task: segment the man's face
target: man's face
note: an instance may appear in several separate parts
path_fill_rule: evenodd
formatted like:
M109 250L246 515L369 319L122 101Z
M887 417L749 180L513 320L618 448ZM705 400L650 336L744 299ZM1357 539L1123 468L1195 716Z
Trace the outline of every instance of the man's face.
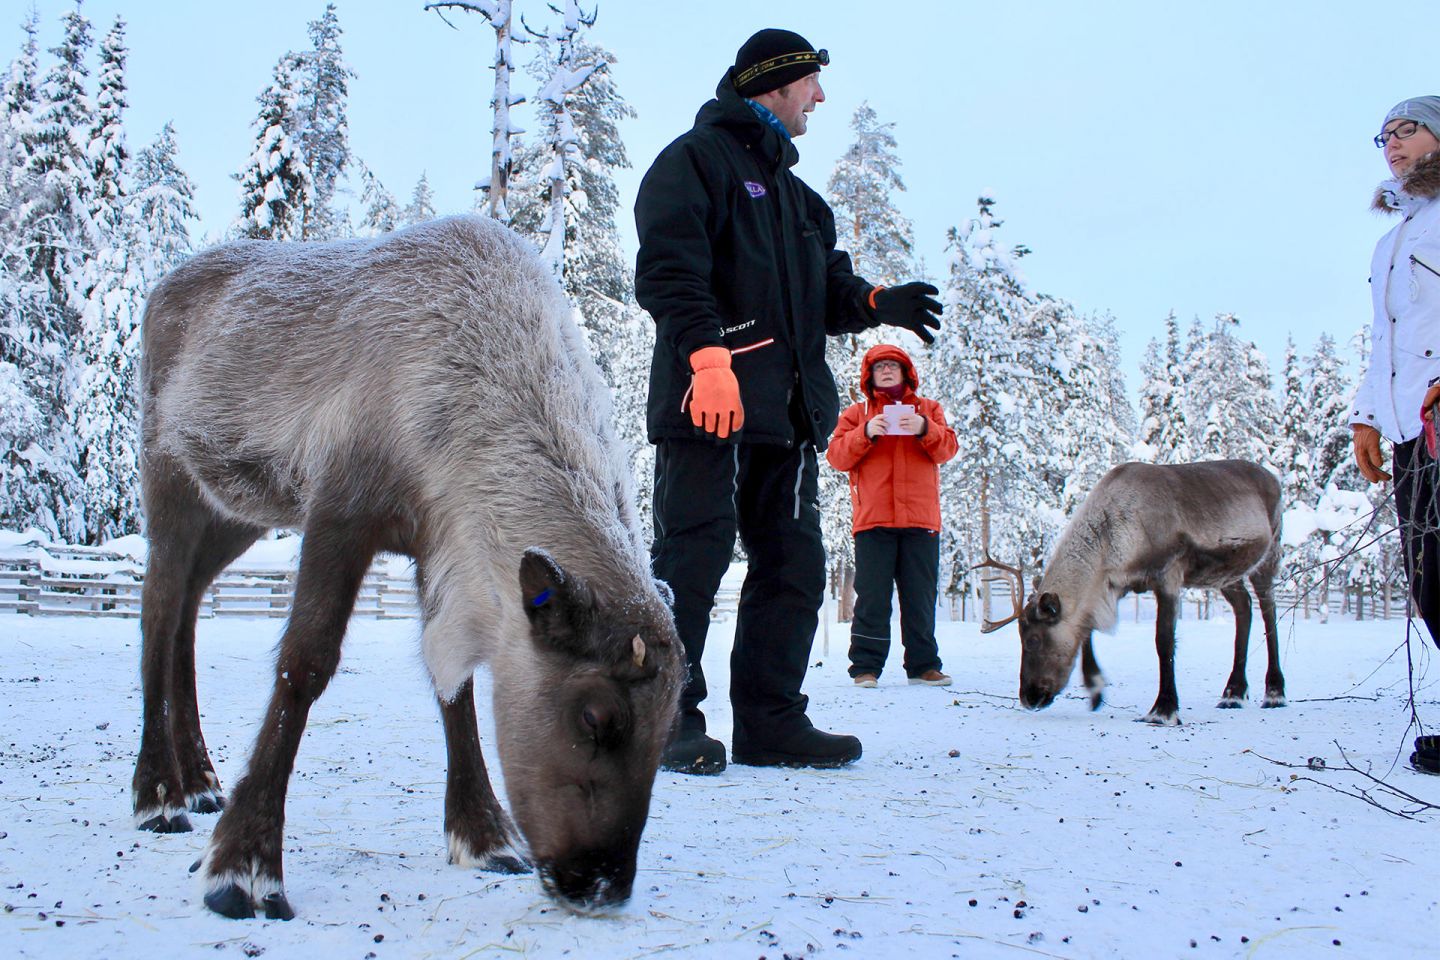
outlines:
M771 110L794 138L806 133L808 115L825 97L819 81L819 70L809 75L768 93L759 95L753 98Z

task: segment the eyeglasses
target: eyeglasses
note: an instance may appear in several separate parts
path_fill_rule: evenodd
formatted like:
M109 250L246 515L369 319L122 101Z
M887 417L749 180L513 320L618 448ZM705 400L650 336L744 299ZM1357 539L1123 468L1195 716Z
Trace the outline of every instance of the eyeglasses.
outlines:
M877 371L885 369L891 369L897 371L903 370L899 362L891 360L882 360L875 362L872 366L872 370Z
M1377 147L1383 149L1392 137L1402 140L1406 140L1414 136L1422 125L1418 122L1413 120L1404 120L1391 130L1381 133L1373 138Z

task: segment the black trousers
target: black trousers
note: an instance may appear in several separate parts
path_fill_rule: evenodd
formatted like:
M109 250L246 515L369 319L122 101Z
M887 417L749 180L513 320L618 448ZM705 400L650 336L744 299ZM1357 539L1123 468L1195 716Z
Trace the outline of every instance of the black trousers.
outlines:
M1440 503L1437 499L1436 476L1440 468L1423 447L1423 437L1394 446L1394 490L1408 576L1415 605L1434 642L1440 646Z
M874 528L855 534L855 587L857 596L851 631L849 675L871 674L880 677L890 649L891 590L899 592L904 671L912 679L942 666L935 634L935 609L938 587L939 533L918 528Z
M731 658L731 700L734 717L734 744L749 750L774 745L810 723L804 714L808 700L801 692L823 595L825 556L819 521L817 450L808 443L797 449L761 444L718 445L707 441L668 440L658 444L655 470L653 570L673 590L675 622L688 659L689 677L681 698L680 731L704 732L706 722L699 706L709 693L701 663L713 600L731 558L737 530L749 560L741 593Z

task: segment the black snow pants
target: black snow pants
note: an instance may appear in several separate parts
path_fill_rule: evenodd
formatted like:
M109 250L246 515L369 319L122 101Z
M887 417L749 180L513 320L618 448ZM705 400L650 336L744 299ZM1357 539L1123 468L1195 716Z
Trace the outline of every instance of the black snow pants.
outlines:
M819 521L817 450L807 442L797 449L765 444L720 445L704 440L664 440L656 446L652 571L673 590L675 622L688 659L689 677L681 698L681 733L704 732L706 721L699 707L708 692L701 663L711 610L720 581L730 563L737 530L748 558L732 648L730 694L734 720L734 743L754 750L778 743L811 723L805 714L808 698L801 694L823 595L825 556Z
M1430 458L1423 446L1423 438L1395 444L1393 461L1395 498L1412 597L1433 641L1440 646L1440 502L1437 498L1437 474L1440 464Z
M862 531L855 535L855 576L856 602L851 632L849 675L869 674L880 677L890 650L891 590L899 591L904 670L908 678L917 678L932 669L942 669L935 633L935 609L938 587L939 533L925 529L880 527Z

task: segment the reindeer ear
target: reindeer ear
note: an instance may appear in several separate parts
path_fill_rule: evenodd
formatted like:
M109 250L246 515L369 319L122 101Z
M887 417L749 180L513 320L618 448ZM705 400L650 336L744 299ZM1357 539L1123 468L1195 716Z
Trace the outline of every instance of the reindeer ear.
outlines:
M1036 607L1039 615L1037 619L1041 622L1053 623L1059 620L1061 613L1061 602L1056 594L1047 592L1042 594L1038 597Z
M533 547L526 550L521 560L519 576L523 604L535 638L547 640L573 653L584 654L574 646L582 634L580 627L590 605L589 591L579 579L571 576L545 551Z

